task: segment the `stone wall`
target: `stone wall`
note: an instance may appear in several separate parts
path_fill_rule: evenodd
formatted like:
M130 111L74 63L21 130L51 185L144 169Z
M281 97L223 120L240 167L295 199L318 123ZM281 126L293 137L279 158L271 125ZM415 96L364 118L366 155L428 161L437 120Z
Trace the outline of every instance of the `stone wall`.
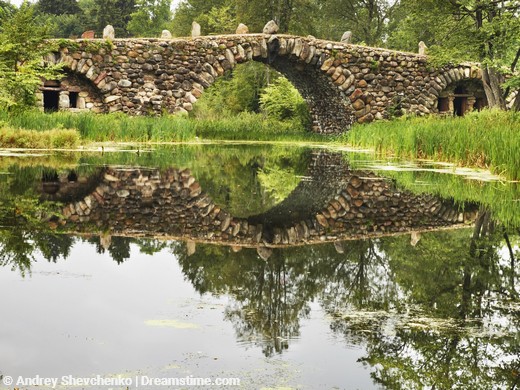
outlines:
M479 79L481 75L478 68L467 65L435 69L428 65L426 56L354 45L286 35L261 35L202 36L194 39L139 39L113 40L111 48L94 40L80 40L62 48L55 60L63 63L71 73L82 75L101 97L102 107L92 106L92 110L108 112L120 111L135 115L187 112L191 110L206 88L210 87L218 77L231 70L238 64L253 60L268 63L288 77L300 91L308 103L313 120L313 130L319 133L338 133L347 130L353 122L366 122L387 117L393 112L401 110L408 113L425 114L438 112L437 99L447 86L464 79Z

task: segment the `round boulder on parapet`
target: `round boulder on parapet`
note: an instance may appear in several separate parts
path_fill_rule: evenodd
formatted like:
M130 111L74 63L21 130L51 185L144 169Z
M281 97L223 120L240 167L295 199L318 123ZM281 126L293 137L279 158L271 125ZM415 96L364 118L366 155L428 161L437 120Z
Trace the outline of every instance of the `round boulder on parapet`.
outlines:
M278 32L279 30L279 26L277 25L275 21L271 20L264 26L263 31L264 34L274 34Z
M350 31L346 31L343 35L341 39L341 42L345 43L350 44L352 39L352 32Z
M171 39L172 37L172 35L170 31L165 29L165 30L162 31L161 36L162 39Z
M103 39L112 40L116 39L115 38L115 31L112 25L108 25L104 28L103 33Z
M236 30L236 34L248 34L249 32L249 30L246 24L240 23Z

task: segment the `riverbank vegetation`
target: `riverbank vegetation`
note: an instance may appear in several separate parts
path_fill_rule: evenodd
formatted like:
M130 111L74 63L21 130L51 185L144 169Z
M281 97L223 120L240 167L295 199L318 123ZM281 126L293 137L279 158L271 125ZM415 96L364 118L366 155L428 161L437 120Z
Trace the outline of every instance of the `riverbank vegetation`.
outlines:
M461 165L485 168L511 179L520 179L520 112L508 112L495 109L472 113L463 117L439 117L435 116L421 117L406 117L390 121L375 122L367 125L356 126L340 139L353 146L374 148L377 153L407 158L431 159L439 161L453 162Z
M17 129L40 131L44 130L63 131L67 129L78 131L81 142L175 142L199 139L282 141L308 140L326 142L330 139L307 133L309 117L304 101L287 79L263 64L246 64L223 76L201 97L188 116L136 117L63 113L44 114L30 109L42 78L55 79L60 69L42 66L41 58L52 50L45 38L76 36L85 30L94 30L98 35L107 23L114 25L117 37L158 35L159 28L170 27L174 35L188 35L192 20L199 20L204 34L232 33L238 22L248 23L251 32L257 32L268 19L278 20L281 33L312 34L320 38L337 40L344 29L352 30L352 42L401 50L414 50L421 39L428 45L432 66L450 61L474 60L483 62L483 82L489 104L504 109L504 97L520 87L517 69L520 58L520 20L516 16L520 9L516 1L498 2L487 0L471 3L458 0L443 2L432 0L420 2L408 0L362 2L334 0L322 6L319 1L295 0L296 7L291 8L279 1L268 15L263 1L255 3L234 0L230 2L184 0L172 14L169 0L152 1L122 0L116 8L114 1L72 0L26 2L19 8L0 0L0 120L4 141L0 147L25 146L40 147L47 136L24 133ZM490 111L461 118L409 118L354 127L348 135L340 137L340 141L406 157L430 158L489 168L512 179L520 178L518 155L518 114ZM510 106L514 109L520 106L520 92ZM13 133L21 139L17 144Z
M122 114L114 114L100 115L89 113L58 112L49 114L34 110L26 110L21 112L11 113L0 111L0 130L5 136L0 137L0 147L5 148L14 147L47 148L50 144L37 141L42 137L47 137L50 130L55 137L60 131L77 131L79 141L84 144L95 142L136 142L140 143L173 142L184 142L200 140L298 141L313 141L322 140L320 136L307 132L302 126L295 126L293 122L278 120L258 114L245 112L226 118L204 118L194 119L184 116L165 115L160 117L133 117ZM76 144L70 143L71 147Z
M139 116L134 117L119 113L103 115L88 113L75 113L66 111L45 113L35 109L11 110L0 110L0 121L7 126L11 135L16 128L37 131L56 129L74 129L78 131L83 142L184 142L199 139L225 140L286 141L298 141L321 140L320 136L308 132L309 116L306 102L290 82L279 73L263 64L253 62L238 66L232 74L225 75L203 94L195 106L194 110L186 115ZM0 140L0 147L15 147L13 142L7 143Z
M8 127L0 127L0 147L5 148L18 148L41 149L69 149L79 147L80 135L76 130L70 129L54 129L43 131L35 131L31 130L15 129Z

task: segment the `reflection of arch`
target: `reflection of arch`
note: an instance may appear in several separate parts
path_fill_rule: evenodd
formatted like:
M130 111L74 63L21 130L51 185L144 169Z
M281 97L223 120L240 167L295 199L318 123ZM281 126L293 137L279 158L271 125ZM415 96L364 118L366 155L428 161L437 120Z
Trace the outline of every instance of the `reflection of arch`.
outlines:
M449 79L450 83L446 85L442 85L443 89L439 94L437 106L439 113L459 116L463 116L467 113L476 110L480 110L488 105L482 81L477 76L466 78L466 73L464 73L464 78L457 79L456 77Z
M290 194L287 198L269 210L261 214L248 218L249 222L255 223L260 223L266 226L272 225L281 226L289 226L298 221L310 219L329 202L330 202L337 193L339 188L346 186L351 175L351 171L348 164L340 154L320 153L313 153L309 166L307 170L306 176ZM315 184L320 182L320 186Z
M51 201L68 202L83 198L88 194L92 193L100 179L103 172L102 170L97 170L91 174L87 175L79 175L73 170L69 171L57 172L53 170L42 174L42 179L38 186L41 199Z

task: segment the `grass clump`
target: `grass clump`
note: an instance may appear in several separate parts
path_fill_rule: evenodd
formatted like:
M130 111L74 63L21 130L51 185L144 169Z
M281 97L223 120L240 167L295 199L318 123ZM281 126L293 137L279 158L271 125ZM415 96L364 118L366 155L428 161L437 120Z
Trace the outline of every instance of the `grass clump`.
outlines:
M511 179L520 179L520 113L495 110L483 110L485 111L471 113L461 118L457 117L408 117L390 122L382 121L366 125L354 126L352 130L340 139L354 146L372 147L379 153L394 154L401 157L416 158L425 158L443 161L450 161L461 165L487 168L495 173L502 174Z
M84 141L103 142L111 141L130 142L172 142L185 141L196 138L193 129L183 124L180 118L170 116L152 117L134 117L123 114L108 114L104 115L89 113L56 112L51 114L41 112L37 110L29 110L13 114L5 112L0 112L0 119L13 127L36 130L48 130L56 128L72 128L77 130Z
M0 147L5 148L49 149L69 149L77 147L80 142L80 135L76 130L68 129L54 129L43 131L16 129L10 127L2 126L0 129Z
M303 141L320 139L320 137L307 131L303 125L297 120L287 120L281 121L260 114L245 112L229 117L217 118L191 118L180 115L166 115L157 117L137 116L129 116L125 114L103 114L60 112L49 114L34 110L29 110L12 114L0 110L0 121L10 127L30 130L45 131L56 129L77 129L83 142L185 142L198 138L218 140ZM16 137L22 137L22 133L18 132Z

